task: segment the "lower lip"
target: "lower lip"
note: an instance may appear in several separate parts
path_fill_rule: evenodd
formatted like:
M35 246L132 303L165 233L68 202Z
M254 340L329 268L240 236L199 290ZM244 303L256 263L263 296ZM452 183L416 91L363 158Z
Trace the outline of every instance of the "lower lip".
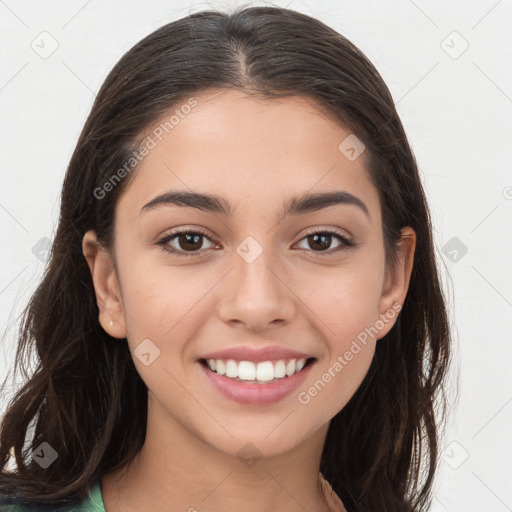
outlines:
M307 366L290 377L286 377L267 384L262 384L239 381L220 375L208 369L198 361L198 363L203 373L212 385L225 396L237 402L245 404L268 404L276 402L286 397L301 385L304 381L314 363Z

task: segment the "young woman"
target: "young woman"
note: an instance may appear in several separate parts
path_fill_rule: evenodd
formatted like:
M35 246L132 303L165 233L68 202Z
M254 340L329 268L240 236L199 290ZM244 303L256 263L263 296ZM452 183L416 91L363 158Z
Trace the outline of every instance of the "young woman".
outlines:
M63 185L60 218L46 274L25 311L16 363L28 348L36 349L40 366L12 400L2 420L0 436L2 510L193 511L428 511L445 406L444 381L450 357L450 339L446 307L436 266L431 223L417 165L387 87L371 63L353 44L318 20L285 8L241 8L230 15L212 11L197 13L159 28L128 51L109 74L97 97L72 156ZM17 469L7 469L12 454Z

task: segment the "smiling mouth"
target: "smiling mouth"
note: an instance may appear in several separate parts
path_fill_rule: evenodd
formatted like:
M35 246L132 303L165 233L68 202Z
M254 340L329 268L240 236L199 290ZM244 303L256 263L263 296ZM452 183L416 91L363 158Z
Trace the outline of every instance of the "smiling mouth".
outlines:
M316 362L316 358L312 357L305 359L284 359L273 361L263 361L259 362L245 361L236 361L232 359L200 359L199 362L212 373L226 377L239 382L245 382L249 384L257 383L262 384L277 382L281 380L286 379L302 371Z

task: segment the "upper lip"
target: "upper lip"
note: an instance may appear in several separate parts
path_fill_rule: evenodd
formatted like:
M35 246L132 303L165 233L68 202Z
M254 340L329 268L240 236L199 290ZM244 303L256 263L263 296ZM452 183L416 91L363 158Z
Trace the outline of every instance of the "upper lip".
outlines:
M203 356L202 359L228 360L230 359L238 361L252 361L257 362L277 360L304 359L312 358L312 356L304 353L287 349L281 346L274 345L256 349L245 346L239 346L208 353Z

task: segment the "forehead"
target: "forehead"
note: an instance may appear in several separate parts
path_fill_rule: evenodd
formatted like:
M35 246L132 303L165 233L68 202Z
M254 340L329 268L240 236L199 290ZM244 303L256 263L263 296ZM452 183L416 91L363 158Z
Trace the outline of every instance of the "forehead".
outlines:
M364 152L356 159L347 158L344 141L353 136L349 130L324 115L312 99L297 96L275 99L258 99L236 90L225 90L193 95L197 106L173 114L181 108L177 104L143 135L143 142L151 138L154 143L133 172L135 176L121 197L118 207L138 214L143 206L155 196L171 189L175 189L214 194L235 202L251 198L255 208L267 207L279 209L288 197L300 194L338 190L344 190L361 198L370 207L379 200L365 167Z

